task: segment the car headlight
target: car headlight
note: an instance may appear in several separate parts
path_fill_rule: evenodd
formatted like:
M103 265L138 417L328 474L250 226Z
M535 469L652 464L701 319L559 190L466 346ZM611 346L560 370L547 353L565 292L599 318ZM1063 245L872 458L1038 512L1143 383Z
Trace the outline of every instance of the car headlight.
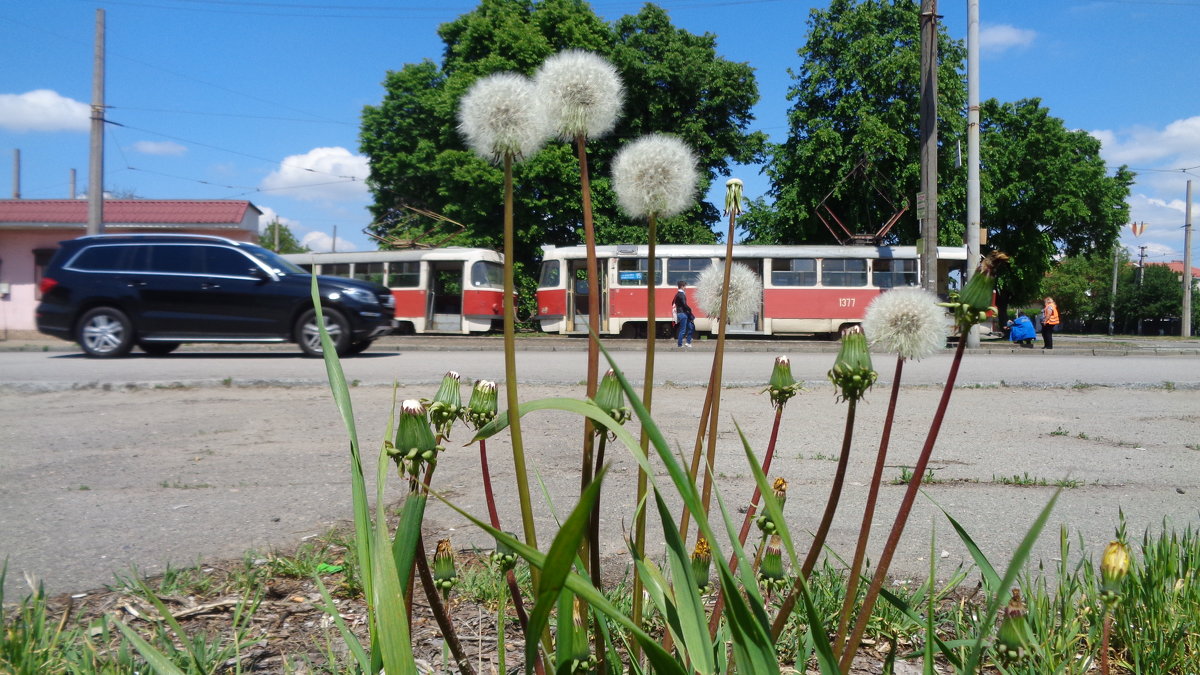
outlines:
M329 295L331 299L337 299L337 296L343 296L364 304L379 304L373 293L359 288L343 288Z

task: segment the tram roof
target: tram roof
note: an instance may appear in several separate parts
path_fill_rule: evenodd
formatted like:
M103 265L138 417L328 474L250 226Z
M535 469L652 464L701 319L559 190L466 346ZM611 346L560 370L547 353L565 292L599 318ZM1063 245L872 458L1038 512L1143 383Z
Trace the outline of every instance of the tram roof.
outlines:
M443 247L445 248L399 250L342 252L311 252L287 254L281 256L294 263L301 264L319 263L324 264L386 262L397 261L401 262L425 260L443 261L448 260L472 260L479 259L498 263L503 261L502 255L489 249L464 247Z
M789 258L804 257L827 258L912 258L916 256L916 246L878 246L804 245L738 245L734 244L734 257L753 258ZM667 244L656 246L656 257L723 257L727 251L724 244L710 245ZM605 257L647 257L648 245L596 245L596 254ZM579 245L566 247L543 246L544 258L572 259L587 258L586 246ZM937 254L939 259L966 260L965 247L938 247Z

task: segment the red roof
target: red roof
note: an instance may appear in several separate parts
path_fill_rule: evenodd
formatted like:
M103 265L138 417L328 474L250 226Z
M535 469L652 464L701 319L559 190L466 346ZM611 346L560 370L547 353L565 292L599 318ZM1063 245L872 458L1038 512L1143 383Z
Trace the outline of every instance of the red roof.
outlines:
M240 224L245 217L247 209L259 210L248 201L242 200L104 200L103 218L106 223L203 224ZM49 223L86 224L88 217L88 201L79 199L43 200L0 200L0 223Z
M1158 265L1168 267L1170 270L1178 275L1183 275L1184 265L1183 261L1170 261L1172 262L1158 263L1146 263L1149 265ZM1200 278L1200 268L1193 267L1191 276L1194 278Z

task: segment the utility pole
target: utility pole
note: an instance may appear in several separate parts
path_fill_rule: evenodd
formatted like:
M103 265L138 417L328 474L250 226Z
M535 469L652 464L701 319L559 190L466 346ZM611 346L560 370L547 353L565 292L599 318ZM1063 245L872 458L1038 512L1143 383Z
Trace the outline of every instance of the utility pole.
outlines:
M331 252L336 252L337 234L337 227L335 224L333 227L333 234L331 244Z
M973 278L980 256L981 233L979 160L980 162L979 113L979 0L968 0L968 68L967 72L968 92L968 122L967 199L966 248L966 282ZM966 346L972 348L979 347L979 326L972 326L966 337Z
M1144 276L1144 269L1145 265L1144 260L1146 255L1145 251L1148 246L1140 245L1139 250L1138 275L1137 283L1138 285L1139 305L1142 304L1142 288ZM1139 336L1143 334L1143 319L1139 308L1138 327L1137 333Z
M104 153L104 115L105 33L105 9L96 9L96 16L93 86L92 91L89 169L88 216L86 233L90 235L104 233L103 211L104 203L103 187Z
M1192 293L1191 250L1192 218L1192 182L1189 178L1186 185L1184 240L1183 296L1181 323L1182 328L1181 333L1183 337L1187 338L1191 336Z
M13 150L13 199L20 199L20 168L20 149L18 148Z
M923 242L921 257L923 286L931 292L936 293L938 289L937 224L937 101L938 97L937 76L937 0L922 0L920 20L921 32L920 125L921 194L924 200L924 216L921 222L921 235Z
M1110 297L1110 308L1108 322L1108 329L1107 333L1110 337L1114 335L1115 311L1115 306L1118 278L1119 258L1120 242L1119 237L1113 246L1113 264L1112 279Z

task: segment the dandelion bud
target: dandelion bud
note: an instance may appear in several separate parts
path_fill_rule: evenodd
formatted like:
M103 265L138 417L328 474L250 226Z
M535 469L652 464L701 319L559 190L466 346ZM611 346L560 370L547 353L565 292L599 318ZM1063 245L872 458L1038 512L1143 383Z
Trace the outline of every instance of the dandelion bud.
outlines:
M711 579L710 575L711 563L711 552L710 547L706 539L702 536L698 536L695 548L692 554L691 559L692 570L698 590L702 593L706 592L711 586Z
M420 401L409 399L402 402L400 416L393 446L387 451L401 469L416 477L423 461L436 462L437 446L424 408Z
M778 524L776 524L768 511L765 508L754 520L762 532L767 535L772 535L778 531ZM772 488L772 493L782 511L787 498L787 481L781 477L775 479Z
M760 580L770 588L779 587L786 583L783 565L782 545L780 535L772 534L765 548L758 574Z
M876 380L877 374L873 368L866 338L859 327L853 327L842 336L842 345L833 367L828 373L828 377L839 391L839 397L844 401L859 401Z
M428 404L428 409L430 420L441 437L447 438L454 421L458 418L463 411L460 394L460 377L457 372L449 371L444 376L438 391L432 402Z
M434 585L447 596L457 581L457 575L455 561L455 555L449 539L440 539L437 544L433 561Z
M1008 256L1002 252L994 251L984 258L977 270L957 298L957 303L948 303L954 309L956 321L961 331L969 330L971 326L985 321L989 312L996 312L992 299L996 275L1008 264Z
M494 382L486 380L480 380L475 383L467 408L465 415L467 422L477 429L482 427L496 418L498 406L497 401L497 388Z
M802 390L802 383L797 383L794 379L791 371L789 358L785 356L777 356L775 362L768 387L773 405L782 406L791 398Z
M1105 549L1100 566L1102 581L1102 598L1109 603L1115 601L1120 592L1122 584L1130 569L1130 558L1128 548L1122 541L1111 541Z
M735 178L731 178L726 182L727 190L725 204L724 215L740 215L743 211L743 189L744 185L742 180Z
M1027 612L1026 607L1021 597L1019 589L1012 588L1012 597L1003 613L1003 617L995 645L1001 659L1008 661L1013 661L1022 658L1027 652L1028 647L1031 643L1031 637L1027 619Z
M491 559L497 566L501 572L507 572L515 567L518 557L516 552L505 540L497 539L495 549L491 555ZM505 534L515 537L511 532L505 532Z
M786 480L781 477L777 477L773 483L772 488L773 492L773 496L777 502L781 511L786 503L788 484Z
M626 404L624 391L614 371L609 369L599 383L594 403L621 425L630 418L632 414Z

